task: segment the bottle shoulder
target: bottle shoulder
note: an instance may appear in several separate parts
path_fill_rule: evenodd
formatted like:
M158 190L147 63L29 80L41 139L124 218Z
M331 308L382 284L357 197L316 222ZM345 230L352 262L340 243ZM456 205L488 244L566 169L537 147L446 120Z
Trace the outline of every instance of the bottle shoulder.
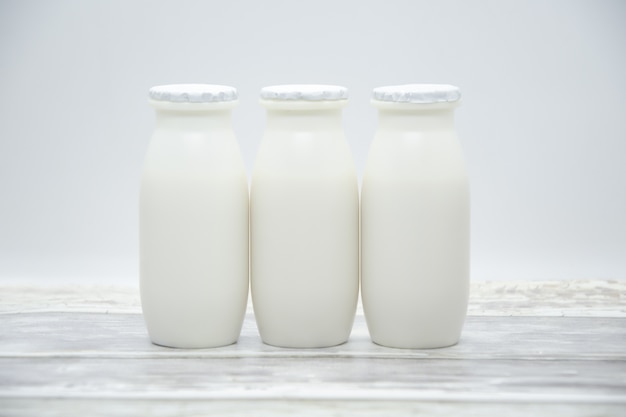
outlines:
M219 133L213 132L201 132L178 134L155 130L148 146L143 167L143 171L187 172L191 175L195 173L204 175L208 173L223 173L232 172L245 174L243 160L238 143L232 130Z
M408 132L390 135L385 132L378 132L371 145L364 171L364 184L371 177L382 179L386 178L391 180L398 179L443 181L448 180L465 180L467 176L462 147L455 132L424 133Z
M254 174L277 173L288 175L298 173L302 174L309 173L328 173L344 171L354 172L354 166L348 143L342 131L338 130L321 134L317 132L308 132L304 131L296 132L278 132L266 131L261 142L255 163Z

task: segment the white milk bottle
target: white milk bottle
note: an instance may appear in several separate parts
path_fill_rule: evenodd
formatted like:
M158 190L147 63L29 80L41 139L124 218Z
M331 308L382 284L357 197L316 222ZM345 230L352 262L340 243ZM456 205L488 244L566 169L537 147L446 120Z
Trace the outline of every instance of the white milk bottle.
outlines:
M251 281L252 299L259 332L265 343L281 347L310 348L337 345L348 340L354 319L358 294L358 187L355 170L342 125L342 109L347 103L347 91L344 87L323 85L283 85L263 88L261 92L261 103L267 110L267 125L253 171L251 186Z
M414 84L374 88L372 103L379 111L379 124L365 167L361 194L362 298L365 316L372 340L377 344L399 348L434 348L452 345L458 342L466 315L469 289L469 185L461 147L454 128L454 111L461 101L458 87L446 85Z
M216 347L234 343L238 339L246 310L249 284L248 271L248 192L246 175L238 144L232 129L231 110L237 105L237 91L231 87L214 85L182 84L153 87L149 92L150 104L156 109L156 125L144 163L140 195L140 284L142 307L149 334L154 344L182 348Z

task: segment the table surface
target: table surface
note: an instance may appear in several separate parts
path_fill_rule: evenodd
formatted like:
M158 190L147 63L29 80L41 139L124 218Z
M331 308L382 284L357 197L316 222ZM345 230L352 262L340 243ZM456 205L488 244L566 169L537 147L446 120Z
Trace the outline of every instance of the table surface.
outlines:
M80 415L100 416L249 415L353 415L378 416L422 414L432 416L468 415L495 416L581 416L626 415L626 281L555 281L547 282L481 282L472 284L469 313L460 343L454 347L426 350L390 349L371 343L362 312L359 307L352 334L347 344L325 349L283 349L262 344L249 306L239 343L216 349L172 349L151 345L142 319L138 288L98 286L0 286L0 416L57 416Z

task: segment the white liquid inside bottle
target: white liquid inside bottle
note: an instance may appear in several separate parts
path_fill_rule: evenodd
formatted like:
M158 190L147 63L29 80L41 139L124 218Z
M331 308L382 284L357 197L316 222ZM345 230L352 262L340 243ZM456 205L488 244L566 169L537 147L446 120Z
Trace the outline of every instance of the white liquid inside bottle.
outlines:
M342 125L342 109L347 103L347 91L344 87L313 85L289 85L263 88L260 102L267 110L267 125L254 168L251 186L251 283L253 304L260 335L265 343L282 347L309 348L337 345L348 340L354 319L358 294L358 188L355 170Z
M454 109L459 105L460 93L457 87L443 85L405 85L374 89L372 104L379 109L379 125L366 162L361 194L362 296L364 311L371 337L375 343L395 348L432 348L452 345L458 342L466 315L469 289L469 185L461 148L454 126Z
M142 307L149 334L154 344L182 348L196 348L222 346L236 342L240 333L247 304L249 282L248 275L248 192L246 175L238 144L232 129L231 110L237 103L237 93L233 87L209 85L169 85L150 89L150 102L156 111L156 125L144 163L140 196L140 283Z

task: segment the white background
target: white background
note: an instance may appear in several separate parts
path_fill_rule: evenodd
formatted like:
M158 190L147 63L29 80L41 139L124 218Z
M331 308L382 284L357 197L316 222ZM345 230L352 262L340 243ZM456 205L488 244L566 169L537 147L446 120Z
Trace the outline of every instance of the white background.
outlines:
M138 272L138 189L140 170L154 122L153 110L147 105L146 94L151 85L184 82L220 83L238 87L241 101L233 119L249 175L264 127L264 113L256 101L261 86L284 83L330 83L348 86L351 98L345 113L345 128L360 176L376 124L376 113L368 103L372 87L409 82L436 82L460 85L465 102L457 112L457 126L469 168L472 187L472 280L626 278L626 2L620 1L309 1L39 1L0 1L0 282L106 282L136 285Z

